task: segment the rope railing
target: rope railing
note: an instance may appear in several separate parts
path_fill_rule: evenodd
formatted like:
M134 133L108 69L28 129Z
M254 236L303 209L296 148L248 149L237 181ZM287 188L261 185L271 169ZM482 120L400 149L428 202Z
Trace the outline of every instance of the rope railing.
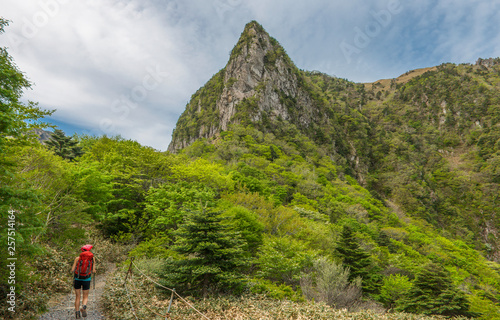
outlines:
M126 289L126 284L127 278L129 273L131 273L131 266L135 267L139 272L142 275L148 280L153 283L157 285L157 286L170 291L182 301L192 309L195 311L205 319L209 320L211 320L207 317L197 309L190 303L176 292L175 289L169 288L163 285L162 285L147 275L139 268L137 266L131 258L131 263L127 272L127 273L124 284ZM159 315L151 310L146 306L148 305L144 303L144 304L149 310L158 315ZM170 302L171 304L172 300L171 298ZM129 294L128 291L127 289L127 294ZM129 302L130 300L130 295L129 297ZM160 316L165 317L165 316L160 315ZM131 305L133 304L130 301ZM170 305L169 308L170 310ZM168 312L167 315L168 317ZM136 318L137 320L137 315Z
M138 294L139 298L144 306L152 313L159 317L167 319L167 318L169 315L167 310L167 314L164 315L160 314L148 307L148 305L144 300L142 297L142 295ZM132 275L130 278L130 283L131 283L133 287L135 292L137 292L138 291L133 280L132 279Z
M130 298L130 294L126 285L126 283L124 283L124 286L126 290L128 299L131 306L132 313L134 314L136 320L138 320L137 314L136 313L134 307Z

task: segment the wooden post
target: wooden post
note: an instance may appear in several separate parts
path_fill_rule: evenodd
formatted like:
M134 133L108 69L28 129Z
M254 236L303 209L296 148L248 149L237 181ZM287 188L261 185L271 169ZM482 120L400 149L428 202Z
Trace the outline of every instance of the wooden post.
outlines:
M132 264L135 257L132 257L131 260L128 270L126 274L126 275L124 282L124 286L126 283L128 275L132 273Z
M167 312L167 315L165 320L168 320L169 315L170 311L174 296L175 292L175 288L173 288L169 304Z

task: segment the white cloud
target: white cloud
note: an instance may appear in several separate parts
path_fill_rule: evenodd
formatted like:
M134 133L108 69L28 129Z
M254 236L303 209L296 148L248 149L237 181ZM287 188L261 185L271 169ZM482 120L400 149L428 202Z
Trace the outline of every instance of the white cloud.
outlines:
M91 133L116 133L162 150L166 149L175 123L193 93L226 64L230 52L247 22L256 20L283 45L299 68L320 71L357 81L374 81L380 78L395 77L411 69L435 65L444 62L470 62L478 57L500 56L499 4L491 1L430 1L409 2L396 0L356 1L325 0L317 1L260 0L250 1L236 0L192 1L170 0L96 0L80 1L58 0L3 0L2 16L13 21L0 38L0 45L11 47L9 51L19 66L36 85L25 96L44 107L58 109L54 116L56 120L87 129ZM371 33L366 44L350 57L350 64L341 48L343 42L354 46L360 31ZM393 4L400 5L400 12L390 15L390 23L377 27L378 20L373 14L389 10Z

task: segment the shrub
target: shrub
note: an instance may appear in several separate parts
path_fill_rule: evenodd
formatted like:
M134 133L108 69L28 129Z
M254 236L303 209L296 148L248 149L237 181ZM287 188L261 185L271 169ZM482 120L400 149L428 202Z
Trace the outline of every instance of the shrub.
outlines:
M254 278L248 283L251 292L258 294L264 294L268 297L274 299L280 300L287 299L293 301L304 301L302 294L299 292L295 292L289 285L283 284L275 283L269 280L264 279Z
M406 293L412 288L412 284L408 277L403 275L398 274L394 274L387 277L383 279L383 284L380 290L380 301L382 301L387 308L394 308L397 304L399 300L403 298Z
M325 257L317 259L314 263L313 270L311 273L303 275L300 282L303 293L308 299L323 302L331 306L339 308L349 308L355 305L361 297L361 278L357 278L350 282L349 279L349 268L345 268L340 264L328 261Z

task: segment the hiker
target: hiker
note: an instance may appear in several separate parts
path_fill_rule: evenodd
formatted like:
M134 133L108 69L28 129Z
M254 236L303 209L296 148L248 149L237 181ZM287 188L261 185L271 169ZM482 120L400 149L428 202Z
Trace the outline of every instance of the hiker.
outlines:
M90 252L93 246L88 244L81 247L81 252L79 256L75 258L74 263L71 270L74 276L74 286L76 298L75 301L75 313L76 319L80 319L80 313L83 317L87 317L87 304L91 281L91 275L95 273L95 259L92 252ZM80 310L80 299L82 289L83 291L83 296L82 307Z

